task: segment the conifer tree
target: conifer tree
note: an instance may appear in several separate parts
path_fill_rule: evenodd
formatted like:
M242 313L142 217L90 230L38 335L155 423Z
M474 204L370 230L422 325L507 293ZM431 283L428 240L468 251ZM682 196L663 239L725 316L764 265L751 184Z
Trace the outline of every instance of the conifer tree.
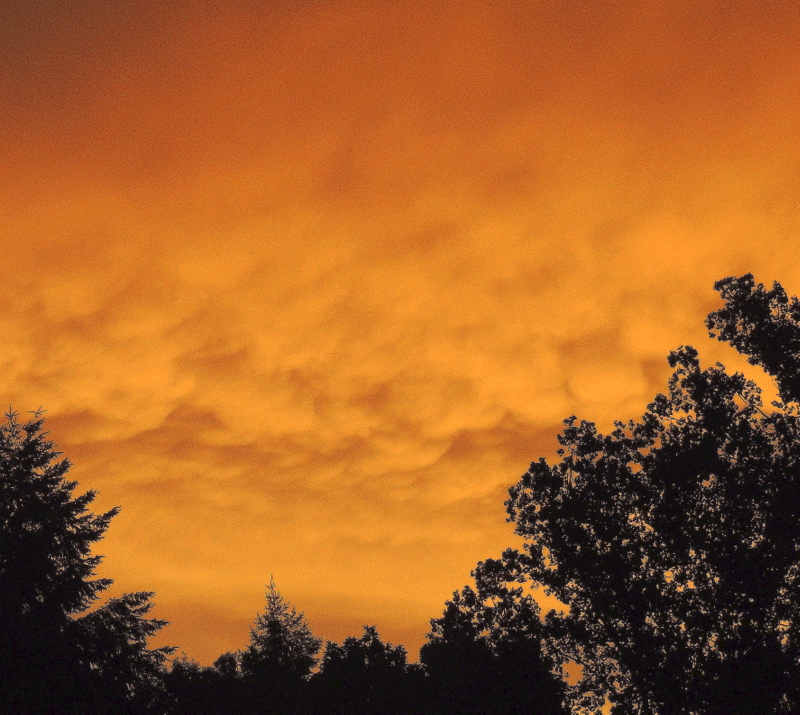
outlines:
M295 607L287 603L276 587L272 577L265 596L266 604L265 610L257 615L254 623L250 630L250 644L242 654L241 659L242 670L247 674L254 674L266 668L279 670L302 677L308 676L316 662L316 657L323 640L313 635L303 613L297 611Z
M286 714L297 712L298 705L305 690L306 680L317 661L317 654L323 641L313 635L303 613L285 601L271 577L266 594L266 606L264 611L258 614L250 632L250 645L241 653L240 663L244 688L245 705L242 709L248 712L258 712L265 710L274 713Z
M77 483L66 479L70 464L47 438L40 411L24 424L18 421L16 412L9 410L6 423L0 426L0 611L4 620L0 635L0 711L19 713L83 713L96 709L113 713L127 708L155 675L172 648L147 649L147 639L166 622L145 617L151 607L149 592L126 594L93 611L89 611L112 580L94 576L102 557L92 554L92 546L102 538L118 508L98 515L88 511L96 492L73 496Z

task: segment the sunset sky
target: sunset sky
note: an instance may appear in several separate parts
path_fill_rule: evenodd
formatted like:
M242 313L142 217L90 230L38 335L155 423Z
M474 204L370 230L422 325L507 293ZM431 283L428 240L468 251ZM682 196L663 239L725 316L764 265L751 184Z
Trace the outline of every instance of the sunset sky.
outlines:
M369 624L415 657L429 624L477 562L516 542L503 510L508 488L538 456L553 456L561 420L574 413L607 428L613 419L636 418L667 381L669 350L690 342L706 364L746 365L729 347L709 340L702 318L719 304L713 281L746 272L800 294L800 5L794 0L453 2L269 0L5 0L0 9L0 402L24 413L43 406L51 436L70 460L81 489L98 489L97 510L123 506L97 551L107 556L101 572L115 579L113 591L154 590L157 616L172 622L157 638L207 665L223 652L243 647L271 574L283 596L305 611L314 634L337 641Z

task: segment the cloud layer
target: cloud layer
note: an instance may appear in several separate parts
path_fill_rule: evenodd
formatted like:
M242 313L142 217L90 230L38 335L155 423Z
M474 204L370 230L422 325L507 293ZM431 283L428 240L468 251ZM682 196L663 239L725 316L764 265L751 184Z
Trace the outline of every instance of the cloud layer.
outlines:
M795 3L504 3L248 3L116 3L103 8L53 1L46 8L20 0L1 10L0 76L4 195L0 196L0 337L3 347L0 395L21 410L46 407L52 436L71 460L82 487L99 489L98 507L124 506L101 547L116 588L157 590L158 614L174 624L162 636L204 662L243 645L270 574L321 635L339 639L375 622L384 636L415 648L448 595L468 578L470 567L515 541L501 504L506 490L536 457L553 455L560 419L574 413L601 423L637 416L667 378L666 352L686 342L700 347L704 358L740 367L743 361L707 339L701 320L716 304L713 281L747 271L799 293L800 127L797 123L800 20Z

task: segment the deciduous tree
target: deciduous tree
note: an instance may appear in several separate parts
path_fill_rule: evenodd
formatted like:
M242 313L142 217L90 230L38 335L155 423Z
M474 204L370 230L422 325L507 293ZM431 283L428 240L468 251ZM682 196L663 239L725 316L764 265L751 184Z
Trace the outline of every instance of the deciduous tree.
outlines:
M673 371L666 395L658 395L638 422L618 423L608 435L601 434L593 423L569 417L559 438L559 459L552 464L540 458L510 491L507 512L526 541L524 552L508 550L500 561L483 564L477 572L501 571L503 581L538 583L568 607L567 613L550 612L544 622L545 649L556 662L581 664L584 677L571 692L571 703L577 712L596 713L607 697L616 713L717 715L800 712L800 380L800 305L777 284L769 292L746 276L716 283L726 304L707 319L711 332L743 352L775 379L782 399L764 407L759 388L740 373L730 374L719 364L704 369L693 347L681 347L668 357Z
M313 676L310 690L312 697L310 712L328 715L348 715L355 712L364 715L405 715L417 711L411 706L420 689L412 687L421 683L421 675L407 667L405 647L386 643L381 640L375 627L365 626L361 638L349 637L340 645L332 642L327 643L319 672Z
M505 583L505 572L500 561L481 562L475 572L477 589L466 586L446 603L443 617L431 621L432 628L419 654L428 674L429 712L458 715L514 715L563 715L564 683L554 672L555 664L542 650L543 631L539 606L520 586L510 587Z

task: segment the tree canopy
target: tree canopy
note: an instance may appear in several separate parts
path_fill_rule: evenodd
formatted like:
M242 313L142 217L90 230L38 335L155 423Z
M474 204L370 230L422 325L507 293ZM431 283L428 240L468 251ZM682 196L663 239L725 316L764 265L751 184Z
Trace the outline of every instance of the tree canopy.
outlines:
M347 637L342 644L328 642L321 662L320 671L313 676L311 683L311 697L309 701L309 712L321 715L348 715L355 712L364 715L403 715L416 711L414 701L418 698L421 672L408 668L405 648L381 640L375 626L364 626L362 637Z
M768 292L749 275L716 283L726 305L708 317L710 332L746 354L776 380L782 399L765 408L757 384L719 364L703 369L695 349L684 346L669 355L672 371L667 394L657 396L639 421L617 422L609 435L601 434L594 423L569 417L559 437L558 461L537 460L510 491L507 514L526 541L524 551L507 550L501 559L480 564L475 574L479 580L495 573L495 588L512 581L541 585L567 607L567 612L551 611L544 620L542 635L545 652L558 664L580 664L584 676L569 694L575 712L596 713L607 698L615 713L658 714L788 713L800 710L800 411L797 369L800 364L800 305L777 284Z

